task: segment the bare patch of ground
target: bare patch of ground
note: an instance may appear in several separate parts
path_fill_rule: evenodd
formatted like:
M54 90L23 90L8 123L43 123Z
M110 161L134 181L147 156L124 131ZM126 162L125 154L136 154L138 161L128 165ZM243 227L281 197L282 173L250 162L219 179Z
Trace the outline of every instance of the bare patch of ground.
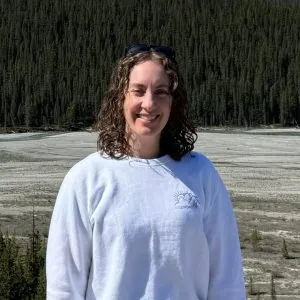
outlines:
M248 130L200 132L195 149L205 154L212 160L224 180L232 199L238 223L244 263L244 273L248 286L251 276L254 295L249 295L247 299L258 299L255 293L260 292L260 299L270 299L270 273L274 273L277 299L284 300L300 299L300 129L269 129L267 130ZM50 217L58 190L63 178L72 165L96 150L97 133L83 132L61 133L39 133L8 134L0 134L0 223L2 231L14 232L18 236L23 236L31 232L33 210L40 232L47 237ZM252 232L256 229L261 235L254 250ZM283 238L286 241L289 257L283 259L282 252Z

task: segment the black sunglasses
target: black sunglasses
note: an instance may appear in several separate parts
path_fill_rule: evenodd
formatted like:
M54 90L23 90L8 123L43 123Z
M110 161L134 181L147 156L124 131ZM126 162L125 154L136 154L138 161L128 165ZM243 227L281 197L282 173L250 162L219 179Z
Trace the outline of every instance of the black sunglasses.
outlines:
M124 55L125 57L130 55L134 55L138 53L150 51L152 50L152 51L160 53L164 55L168 58L174 60L175 60L175 51L171 48L167 46L152 45L142 44L133 44L127 47L126 47Z

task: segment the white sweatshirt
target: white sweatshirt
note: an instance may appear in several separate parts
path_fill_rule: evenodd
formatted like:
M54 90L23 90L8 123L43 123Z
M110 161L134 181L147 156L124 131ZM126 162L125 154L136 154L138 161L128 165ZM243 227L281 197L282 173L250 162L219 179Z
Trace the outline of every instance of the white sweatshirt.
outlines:
M246 300L239 241L236 223L230 200L220 177L210 161L203 155L197 153L187 154L179 163L166 156L156 159L145 159L129 158L117 160L102 156L98 153L94 153L78 163L68 172L61 186L52 216L48 241L46 266L47 276L47 300L96 300L222 300Z

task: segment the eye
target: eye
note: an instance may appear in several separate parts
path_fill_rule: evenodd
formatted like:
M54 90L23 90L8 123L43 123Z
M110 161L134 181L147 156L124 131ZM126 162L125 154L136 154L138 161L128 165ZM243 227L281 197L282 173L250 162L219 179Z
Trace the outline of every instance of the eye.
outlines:
M158 90L154 93L160 96L165 96L170 94L168 90L167 90L162 89Z
M136 89L132 90L132 91L135 96L143 96L144 95L144 91L140 89Z

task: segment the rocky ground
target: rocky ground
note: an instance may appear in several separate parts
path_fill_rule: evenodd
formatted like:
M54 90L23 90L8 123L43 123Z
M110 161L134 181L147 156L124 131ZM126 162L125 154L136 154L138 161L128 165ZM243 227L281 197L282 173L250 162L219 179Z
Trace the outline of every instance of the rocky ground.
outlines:
M234 130L228 131L218 129L201 131L196 146L196 150L206 154L214 163L221 175L230 193L238 221L246 282L249 290L248 299L257 299L257 293L261 294L259 299L270 299L271 272L273 273L277 299L300 299L300 129ZM47 237L49 222L59 185L69 168L78 161L96 150L97 134L89 132L78 132L66 133L50 132L36 133L0 134L0 225L3 232L15 233L21 240L30 232L32 224L32 212L34 212L41 235ZM284 259L282 247L284 239L288 254Z

